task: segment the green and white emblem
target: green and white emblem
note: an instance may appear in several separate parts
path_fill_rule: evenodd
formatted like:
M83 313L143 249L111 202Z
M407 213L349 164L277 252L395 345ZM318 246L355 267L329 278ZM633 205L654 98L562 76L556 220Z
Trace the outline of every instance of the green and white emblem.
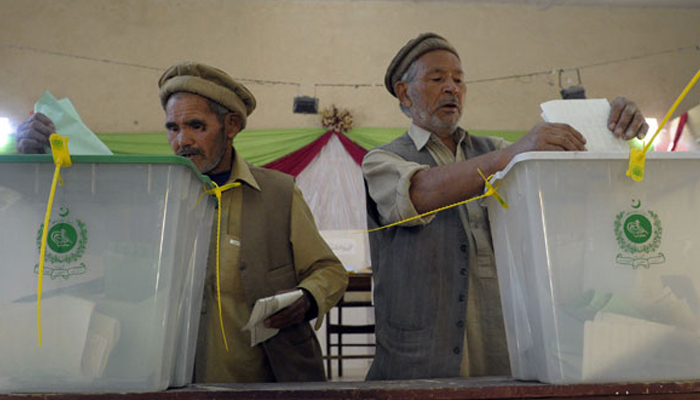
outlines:
M59 212L59 219L50 221L49 229L47 235L47 246L45 254L45 259L44 274L50 276L53 280L57 277L62 277L66 279L73 275L81 275L87 273L87 268L84 263L79 262L85 252L88 241L87 229L84 222L76 219L74 220L68 218L70 211L66 208L62 207ZM40 255L44 224L42 223L39 228L37 233L36 242L37 250ZM38 273L38 264L35 264L34 273Z
M623 211L616 215L614 223L614 231L617 243L621 252L617 254L616 263L631 266L636 269L641 266L648 269L651 265L665 263L665 257L661 252L653 254L660 248L663 230L660 219L656 213L650 210L640 210L641 204L640 200L632 200L632 211Z

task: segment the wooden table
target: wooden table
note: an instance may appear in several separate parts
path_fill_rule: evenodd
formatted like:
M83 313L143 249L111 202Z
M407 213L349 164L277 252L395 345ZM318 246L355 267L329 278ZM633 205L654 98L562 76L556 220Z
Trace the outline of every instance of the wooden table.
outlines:
M349 277L347 291L364 292L371 292L371 288L372 272L359 272L357 273L349 273L348 276Z
M583 399L588 400L611 399L640 400L665 399L692 400L700 399L700 381L690 381L646 383L554 385L529 382L520 382L506 377L491 377L487 378L462 378L396 381L260 384L195 385L181 389L172 389L163 392L132 394L36 395L0 395L0 400L66 400L70 399L89 400L107 399L128 400L147 400L173 399L178 400L225 399L407 399L457 400L462 399Z

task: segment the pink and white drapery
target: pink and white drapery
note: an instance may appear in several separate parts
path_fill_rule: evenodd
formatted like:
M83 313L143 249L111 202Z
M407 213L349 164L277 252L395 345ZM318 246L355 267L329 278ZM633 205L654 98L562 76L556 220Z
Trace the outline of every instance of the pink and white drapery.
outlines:
M360 165L366 151L341 133L329 131L310 144L264 166L294 175L315 220L318 228L331 247L349 269L362 269L369 266L369 251L367 234L358 235L358 231L366 230L366 210L365 189Z
M324 147L328 143L332 136L336 136L352 159L359 165L361 165L362 159L367 151L349 139L342 132L328 131L317 139L305 146L283 157L264 165L267 168L281 171L294 176L298 176L321 151Z

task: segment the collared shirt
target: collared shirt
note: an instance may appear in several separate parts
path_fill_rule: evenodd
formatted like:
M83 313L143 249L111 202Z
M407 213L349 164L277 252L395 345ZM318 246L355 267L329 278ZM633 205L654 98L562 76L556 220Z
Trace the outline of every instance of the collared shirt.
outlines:
M251 312L246 300L239 271L241 236L240 230L243 193L234 187L223 194L222 205L220 264L221 300L224 324L230 351L226 351L221 335L216 288L216 278L215 263L209 262L204 292L204 305L197 351L197 368L195 382L270 382L275 380L261 345L251 346L249 332L240 330L248 321ZM315 326L316 330L321 326L323 317L337 302L344 291L347 280L345 269L338 263L318 265L317 259L336 259L329 247L324 243L317 230L311 213L296 184L292 201L290 239L294 247L294 263L300 283L297 287L306 289L314 298L318 307L318 315ZM245 161L235 155L229 182L241 182L257 190L261 190ZM212 245L210 249L210 260L214 260L216 247ZM216 223L211 237L216 238ZM201 364L206 364L206 368L201 368Z
M486 341L498 343L497 354L507 354L506 344L502 324L502 316L488 216L484 207L479 202L470 202L457 208L470 245L470 278L462 369L462 376L477 376L502 374L504 370L503 361L507 364L507 360L493 360L483 345ZM366 155L362 166L372 197L376 204L383 224L388 224L418 215L411 201L409 191L412 177L418 172L431 167L406 160L396 154L375 148ZM413 123L407 132L419 151L425 147L438 165L444 165L467 160L467 155L463 150L463 143L470 147L469 137L460 129L455 154L437 137ZM409 226L430 223L436 215L432 214L409 222L404 225ZM505 148L509 143L502 139L494 138L498 149Z

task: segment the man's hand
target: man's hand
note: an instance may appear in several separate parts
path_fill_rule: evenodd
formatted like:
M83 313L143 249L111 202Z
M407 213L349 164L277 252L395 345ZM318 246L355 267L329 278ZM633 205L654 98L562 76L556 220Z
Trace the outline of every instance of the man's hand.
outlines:
M314 303L312 296L306 290L302 289L303 296L289 306L279 311L266 319L264 323L267 328L272 328L279 329L298 324L304 321L307 313ZM293 290L288 290L279 293L289 292Z
M524 152L533 151L584 151L586 140L582 135L568 124L554 123L540 123L519 140L508 147L513 156Z
M25 154L41 154L45 153L45 147L49 146L49 136L55 132L55 125L48 117L40 113L36 113L24 121L18 128L16 132L17 143L16 146L18 153Z
M615 136L628 140L637 137L641 139L645 136L649 128L641 112L638 108L635 103L623 97L617 97L611 104L611 110L608 122L608 128L612 131Z

